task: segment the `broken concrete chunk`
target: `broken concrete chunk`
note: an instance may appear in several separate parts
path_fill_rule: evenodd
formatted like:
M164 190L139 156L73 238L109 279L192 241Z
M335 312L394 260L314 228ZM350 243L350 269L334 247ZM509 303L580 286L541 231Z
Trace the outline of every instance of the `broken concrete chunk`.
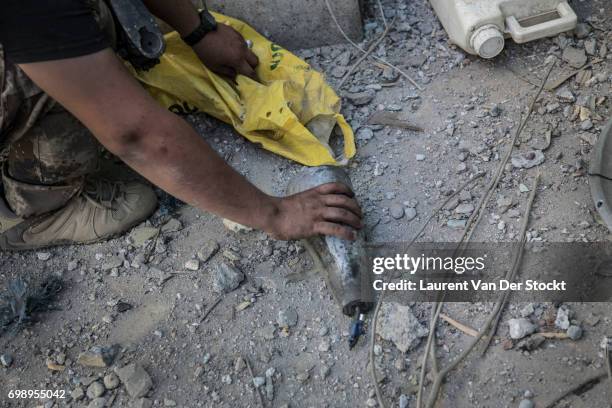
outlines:
M298 320L298 315L295 310L291 308L287 308L279 311L277 318L277 324L282 328L287 328L292 327L296 325Z
M534 150L528 152L520 153L513 156L511 160L513 167L517 168L521 168L528 169L539 165L543 163L545 159L543 152L539 150Z
M401 305L397 303L384 303L381 307L380 319L377 326L376 331L382 338L393 342L400 351L405 353L418 345L423 337L428 336L428 329L422 325L414 315L410 307Z
M181 230L182 226L181 222L177 219L176 218L172 218L161 227L161 232L166 233L168 233L177 232Z
M113 362L117 354L119 346L114 345L109 347L98 347L100 346L93 347L89 350L81 353L78 357L77 361L80 365L88 367L92 367L101 368L109 367Z
M509 329L511 338L516 340L521 339L535 332L537 327L533 324L532 324L530 320L523 318L517 319L510 319L508 322Z
M186 261L184 265L185 269L191 271L198 271L200 267L199 261L196 259L191 259L187 261Z
M449 228L456 229L462 229L466 227L467 223L467 221L463 219L450 219L447 221L447 225Z
M213 239L207 241L203 244L201 249L197 252L197 256L199 260L205 263L217 253L220 248L219 244Z
M571 103L575 102L577 100L576 99L573 93L567 88L560 88L556 93L557 98L562 102Z
M238 288L238 287L245 277L243 273L235 267L227 263L223 262L222 263L215 265L213 269L213 283L212 281L213 290L218 293L228 293Z
M356 106L361 106L365 105L369 103L375 98L376 92L372 90L367 90L367 91L355 93L349 93L345 94L346 99L352 104Z
M566 306L562 306L558 309L557 316L555 322L555 326L560 329L563 330L568 330L570 326L570 310Z
M149 375L141 365L132 363L121 368L116 369L115 372L125 386L128 393L132 398L140 398L145 396L153 384Z
M582 338L583 332L582 328L580 326L572 325L567 330L567 334L569 338L575 341L579 340Z
M583 67L587 62L587 56L584 49L580 49L573 47L569 46L564 49L562 56L562 59L568 63L572 67L578 69Z
M457 206L454 211L458 214L468 215L472 214L475 209L474 205L470 203L462 203Z
M236 233L243 232L249 232L254 230L251 228L235 222L228 219L224 219L223 221L223 225L229 230Z
M143 226L141 226L136 228L130 233L129 237L134 246L139 247L143 246L146 242L152 239L160 232L158 228Z

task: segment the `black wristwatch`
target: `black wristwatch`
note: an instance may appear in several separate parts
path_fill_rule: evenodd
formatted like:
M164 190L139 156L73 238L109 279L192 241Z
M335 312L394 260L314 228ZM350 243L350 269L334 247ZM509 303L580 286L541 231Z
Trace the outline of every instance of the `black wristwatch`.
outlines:
M206 7L199 13L200 19L200 24L194 31L187 35L181 38L183 41L190 46L193 46L203 39L208 33L217 30L217 23L213 15L209 12Z

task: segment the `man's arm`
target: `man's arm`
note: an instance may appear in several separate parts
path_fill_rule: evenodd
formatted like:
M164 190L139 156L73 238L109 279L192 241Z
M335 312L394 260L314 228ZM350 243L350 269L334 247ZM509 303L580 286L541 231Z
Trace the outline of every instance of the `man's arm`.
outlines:
M109 48L90 55L60 60L23 64L19 65L35 83L77 117L96 137L102 144L150 181L183 201L239 223L263 230L280 239L295 239L319 234L334 235L347 239L355 238L354 228L361 228L360 210L347 187L340 184L329 184L292 197L281 199L264 194L225 163L185 121L164 109L154 101L129 73Z
M258 64L258 58L247 46L245 41L241 34L229 26L219 22L217 30L209 33L193 47L194 50L204 64L216 73L233 79L238 73L256 79L255 69ZM160 0L144 0L143 2L153 14L164 21L177 31L182 37L191 33L200 23L200 18L197 10L190 0L178 0L174 1Z

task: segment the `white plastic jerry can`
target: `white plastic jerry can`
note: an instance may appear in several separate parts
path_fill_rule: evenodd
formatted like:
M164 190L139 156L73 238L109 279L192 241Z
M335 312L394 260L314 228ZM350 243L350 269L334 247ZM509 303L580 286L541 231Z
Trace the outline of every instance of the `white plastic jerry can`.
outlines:
M577 23L577 16L566 0L429 0L452 41L469 53L478 55L484 58L492 58L501 53L504 47L505 37L511 37L516 43L523 43L537 39L556 35L575 28Z

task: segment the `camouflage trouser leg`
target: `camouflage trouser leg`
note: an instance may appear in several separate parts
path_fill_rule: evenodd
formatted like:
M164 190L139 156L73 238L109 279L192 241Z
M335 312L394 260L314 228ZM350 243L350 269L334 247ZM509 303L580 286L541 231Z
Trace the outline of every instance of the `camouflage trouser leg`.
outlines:
M2 170L2 180L7 203L18 216L25 218L55 210L64 206L74 195L78 194L83 186L85 176L97 169L100 150L99 144L82 124L68 112L60 108L54 108L42 117L22 136L8 146L8 158Z
M83 186L85 176L97 168L100 149L99 145L88 130L69 113L58 105L33 83L20 68L5 59L2 44L0 44L0 168L1 172L0 199L1 202L3 189L5 201L16 215L25 218L49 212L63 207L74 195L78 194ZM90 7L97 22L111 44L115 45L115 29L112 14L103 0L85 0ZM0 201L0 210L4 207Z

